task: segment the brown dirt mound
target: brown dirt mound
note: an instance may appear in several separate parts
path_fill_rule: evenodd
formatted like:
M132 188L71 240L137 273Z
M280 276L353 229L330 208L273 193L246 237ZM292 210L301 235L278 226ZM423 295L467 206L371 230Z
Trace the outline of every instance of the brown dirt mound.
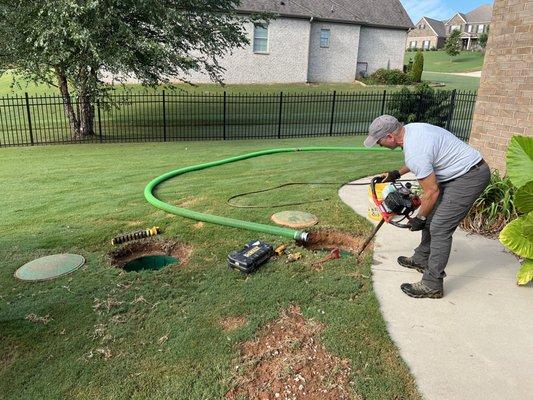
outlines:
M247 398L252 399L283 399L330 400L350 399L349 380L350 368L348 360L343 360L327 352L316 338L323 327L317 323L304 319L298 307L291 307L283 311L281 318L265 326L259 334L257 339L243 344L239 361L235 368L237 376L233 378L231 390L227 392L225 397L229 399Z
M115 267L123 268L125 264L132 260L145 256L154 255L167 255L179 259L180 262L179 267L187 266L193 247L176 241L168 240L144 239L142 240L128 243L118 248L111 251L108 255L110 264Z
M307 249L312 250L332 250L336 248L349 252L353 254L357 254L365 240L365 238L355 233L347 233L333 229L323 229L321 230L313 231L309 233L307 242L298 243Z

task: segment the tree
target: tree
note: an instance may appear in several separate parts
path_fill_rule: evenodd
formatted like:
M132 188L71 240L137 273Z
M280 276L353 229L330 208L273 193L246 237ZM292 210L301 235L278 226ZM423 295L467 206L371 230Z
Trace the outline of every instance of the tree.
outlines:
M444 48L446 53L452 57L456 57L459 53L461 49L461 41L460 36L461 34L459 30L453 30L449 37L446 41L445 46ZM452 59L453 62L453 58Z
M37 1L15 0L0 0L0 74L7 69L14 69L15 80L23 79L51 85L58 88L63 100L64 109L74 137L83 138L93 134L94 105L97 100L109 99L108 95L112 87L103 81L103 73L121 77L119 82L128 76L133 76L143 84L154 86L175 79L187 81L187 72L204 70L214 81L221 82L221 75L224 70L217 60L232 49L248 43L244 26L247 21L258 21L257 17L238 17L234 10L241 0L164 0L156 1L134 0L47 0Z
M488 38L488 34L486 33L481 33L478 37L478 44L481 48L483 50L485 49L487 42Z
M418 50L415 56L414 63L411 70L411 75L413 82L421 82L421 78L423 70L424 64L424 58L423 54L421 50Z
M388 112L395 117L401 122L405 123L420 122L424 122L443 127L444 128L449 117L451 92L447 91L436 91L425 82L417 85L412 92L408 87L404 87L399 91L392 94L388 106Z

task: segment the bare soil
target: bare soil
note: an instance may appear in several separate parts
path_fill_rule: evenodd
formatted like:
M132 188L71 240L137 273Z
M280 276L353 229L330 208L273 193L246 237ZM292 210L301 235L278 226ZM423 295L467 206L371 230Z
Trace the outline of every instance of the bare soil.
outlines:
M232 388L226 393L226 399L280 399L335 400L359 398L351 393L349 387L350 364L348 360L344 360L329 353L319 341L319 334L323 328L319 323L304 319L299 308L294 306L283 311L280 318L266 325L259 333L257 339L243 343L241 350L241 356L234 367L235 375L231 383Z
M171 256L180 260L179 267L183 267L187 265L192 251L192 246L187 245L178 241L172 240L161 240L149 238L133 242L129 242L120 247L109 252L108 256L110 264L115 267L122 268L130 261L141 257L153 255L164 255Z
M308 238L307 242L298 243L309 250L332 250L336 248L353 254L357 254L360 248L365 241L365 237L355 233L347 233L332 228L328 229L323 229L310 232Z

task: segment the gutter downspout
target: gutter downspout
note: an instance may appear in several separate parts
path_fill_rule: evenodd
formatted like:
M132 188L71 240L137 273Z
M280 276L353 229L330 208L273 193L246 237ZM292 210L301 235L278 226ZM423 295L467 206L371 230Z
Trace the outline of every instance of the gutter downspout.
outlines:
M312 26L314 19L314 17L310 17L309 22L309 38L308 42L307 61L307 62L306 83L310 83L309 77L310 71L311 48L312 34Z

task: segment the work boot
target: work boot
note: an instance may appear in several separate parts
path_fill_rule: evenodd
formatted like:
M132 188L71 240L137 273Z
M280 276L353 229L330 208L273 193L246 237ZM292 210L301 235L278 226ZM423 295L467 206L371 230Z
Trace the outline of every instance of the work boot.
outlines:
M397 260L398 264L402 266L410 269L414 269L421 273L423 273L425 269L425 267L413 261L414 260L410 257L400 256Z
M412 284L408 283L403 283L401 286L402 291L411 297L418 298L430 298L437 299L443 297L443 289L437 290L439 289L433 289L427 286L424 282L420 281Z

